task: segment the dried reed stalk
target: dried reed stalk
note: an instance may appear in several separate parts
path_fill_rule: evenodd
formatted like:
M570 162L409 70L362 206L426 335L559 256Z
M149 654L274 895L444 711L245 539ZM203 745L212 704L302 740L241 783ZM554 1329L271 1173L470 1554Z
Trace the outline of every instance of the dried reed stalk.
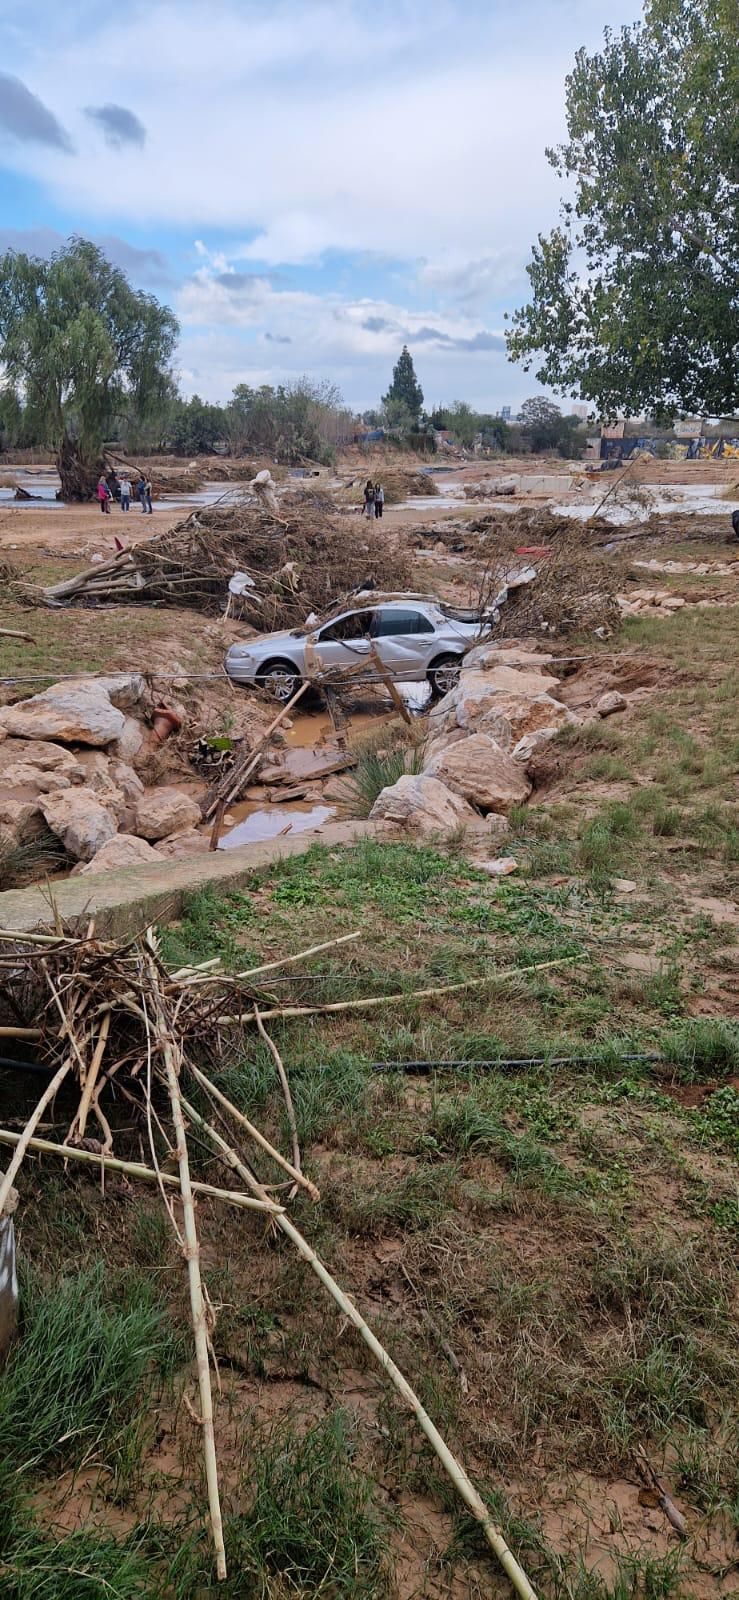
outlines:
M416 1417L421 1428L468 1509L481 1526L486 1539L522 1600L538 1600L524 1571L508 1547L483 1501L461 1464L449 1449L418 1397L354 1304L344 1292L304 1237L283 1211L275 1216L275 1223L292 1242L301 1256L310 1266L346 1318L350 1321ZM231 1168L255 1194L263 1197L266 1191L223 1138L184 1098L183 1105L188 1115L208 1136Z
M358 1009L368 1009L399 1002L438 997L453 993L483 987L506 979L570 964L581 958L573 956L568 958L559 958L525 967L516 967L499 970L484 977L446 985L338 1002L325 1003L314 1006L294 1006L276 1007L261 1013L262 1022L277 1018L288 1018L340 1012ZM253 1012L244 1014L218 1016L219 1025L244 1025L256 1021Z
M320 1201L320 1191L302 1172L290 1164L287 1160L225 1095L191 1060L187 1062L189 1072L212 1099L216 1101L283 1170L298 1184L306 1190L314 1201Z
M302 1173L302 1168L295 1112L287 1074L279 1050L266 1031L257 1004L254 1008L254 1016L259 1033L269 1050L275 1063L285 1103L291 1139L293 1163L296 1173ZM295 1188L291 1192L290 1198L294 1198Z
M57 1156L64 1160L90 1165L155 1184L162 1183L179 1191L180 1187L179 1179L172 1174L160 1173L140 1163L127 1161L84 1148L62 1144L32 1136L26 1143L26 1149L37 1153ZM283 1209L269 1198L265 1200L238 1191L223 1189L208 1183L192 1180L192 1192L247 1210L255 1211L268 1215L279 1213ZM25 1136L10 1130L0 1129L0 1145L17 1146Z
M199 1264L200 1254L179 1083L182 1059L180 1047L174 1043L168 1026L159 984L159 973L154 958L149 956L148 966L154 1004L154 1027L169 1091L173 1125L175 1132L180 1179L193 1330L197 1363L208 1501L218 1580L224 1581L227 1571L216 1458L205 1302Z

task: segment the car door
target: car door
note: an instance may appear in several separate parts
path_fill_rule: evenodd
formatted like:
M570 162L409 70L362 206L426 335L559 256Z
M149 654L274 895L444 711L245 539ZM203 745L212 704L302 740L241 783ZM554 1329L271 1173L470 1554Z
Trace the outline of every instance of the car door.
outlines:
M437 652L436 629L430 617L420 608L412 607L387 606L377 608L372 626L372 641L383 664L398 680L417 681L425 678L429 662Z
M346 612L325 625L315 635L315 658L318 666L324 670L339 669L361 665L369 654L371 647L370 634L375 613L374 609Z

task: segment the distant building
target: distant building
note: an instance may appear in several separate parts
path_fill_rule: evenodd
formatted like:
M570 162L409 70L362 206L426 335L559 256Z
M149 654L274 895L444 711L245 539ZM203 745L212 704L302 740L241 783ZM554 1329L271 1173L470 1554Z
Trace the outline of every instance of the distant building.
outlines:
M501 408L500 414L503 421L510 421L512 416L512 409L510 405L506 405Z

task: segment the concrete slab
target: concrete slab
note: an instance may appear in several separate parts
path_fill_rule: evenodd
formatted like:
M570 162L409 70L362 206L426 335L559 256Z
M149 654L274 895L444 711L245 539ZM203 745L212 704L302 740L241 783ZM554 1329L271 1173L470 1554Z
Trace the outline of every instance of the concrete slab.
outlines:
M226 892L240 887L257 867L307 851L313 844L348 845L361 838L375 836L377 825L363 821L343 821L326 824L318 831L254 843L235 849L161 861L161 865L138 865L96 875L72 877L51 886L55 905L64 923L95 916L97 932L125 938L155 921L167 921L180 913L185 895L211 885ZM35 885L27 888L0 893L0 928L29 932L52 921L49 887Z

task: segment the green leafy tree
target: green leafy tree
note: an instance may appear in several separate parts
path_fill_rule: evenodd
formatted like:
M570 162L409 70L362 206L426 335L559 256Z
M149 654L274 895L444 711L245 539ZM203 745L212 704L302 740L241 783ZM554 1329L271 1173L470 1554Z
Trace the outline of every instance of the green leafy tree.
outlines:
M192 455L212 453L216 444L225 439L227 424L226 408L204 402L198 395L193 395L188 402L177 396L172 407L167 430L169 443L175 453Z
M404 431L412 431L418 428L424 398L422 389L416 377L413 360L408 348L404 345L400 356L393 369L392 383L382 401L383 410L389 427Z
M647 410L667 421L679 411L718 415L735 410L739 391L739 62L736 0L646 0L644 21L605 36L603 49L591 56L581 49L567 84L568 142L547 156L568 187L559 225L549 237L540 236L528 269L532 292L530 302L514 314L508 354L529 369L537 358L536 377L559 392L577 390L595 403L603 416Z
M521 407L520 422L525 441L534 453L557 450L562 456L569 457L577 453L579 446L577 435L581 426L579 418L564 416L559 406L544 396L540 396L527 400Z
M111 265L99 248L77 237L45 261L11 251L0 257L0 356L8 389L23 399L40 441L56 451L63 500L89 499L103 464L103 444L129 421L139 424L160 407L171 387L170 362L179 328L173 313L153 297L132 289L123 272Z

